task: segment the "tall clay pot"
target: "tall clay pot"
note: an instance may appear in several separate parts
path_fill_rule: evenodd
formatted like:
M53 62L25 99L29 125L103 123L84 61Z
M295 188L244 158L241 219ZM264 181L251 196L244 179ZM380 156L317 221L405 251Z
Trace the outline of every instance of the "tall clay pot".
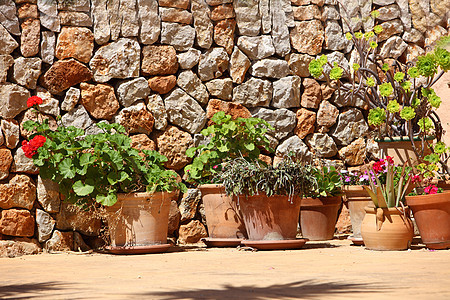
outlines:
M407 204L411 208L421 236L422 241L429 249L445 249L450 248L450 192L446 192L442 193L429 195L409 196L406 197Z
M409 207L405 207L405 211L401 208L377 208L372 205L365 208L366 214L362 224L361 231L364 242L367 249L376 250L405 250L410 247L414 234L413 224L409 217L410 212Z
M225 189L222 184L205 184L198 187L200 189L204 206L209 237L215 239L241 239L247 236L245 228L237 203L237 198L226 196Z
M333 238L339 209L342 203L341 196L336 196L334 197L306 198L302 200L302 205L300 213L300 224L303 237L313 241L329 240Z
M362 186L350 185L352 186L344 186L343 190L344 196L344 202L346 203L350 213L353 235L353 240L362 239L361 232L361 225L365 215L365 211L364 208L372 203L372 201L370 197Z

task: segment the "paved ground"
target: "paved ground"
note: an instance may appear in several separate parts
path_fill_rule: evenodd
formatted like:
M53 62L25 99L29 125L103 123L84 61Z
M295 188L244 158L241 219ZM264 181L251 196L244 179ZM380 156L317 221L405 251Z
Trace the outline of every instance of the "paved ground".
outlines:
M351 246L348 240L334 240L320 243L307 243L304 249L289 251L266 251L252 252L233 249L187 249L183 251L161 254L122 256L99 254L78 254L74 253L50 254L12 258L0 258L0 299L216 299L411 299L450 299L450 250L432 251L419 247L409 251L382 252L366 250L362 247Z

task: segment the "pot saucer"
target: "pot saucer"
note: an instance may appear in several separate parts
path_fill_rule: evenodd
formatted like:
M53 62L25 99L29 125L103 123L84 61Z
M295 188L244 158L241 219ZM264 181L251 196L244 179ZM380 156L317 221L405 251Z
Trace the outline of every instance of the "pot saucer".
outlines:
M108 246L106 247L106 251L112 254L128 254L126 255L141 254L162 253L167 251L172 245L170 244L158 244L158 245L136 246Z
M200 240L208 246L206 247L236 247L240 245L242 241L242 239L232 238L203 238Z
M260 250L283 250L298 249L302 247L308 240L309 239L294 239L290 240L244 240L240 243L243 245Z
M364 242L362 238L354 238L353 236L349 236L347 239L351 241L353 244L353 245L357 246L361 246L364 245Z

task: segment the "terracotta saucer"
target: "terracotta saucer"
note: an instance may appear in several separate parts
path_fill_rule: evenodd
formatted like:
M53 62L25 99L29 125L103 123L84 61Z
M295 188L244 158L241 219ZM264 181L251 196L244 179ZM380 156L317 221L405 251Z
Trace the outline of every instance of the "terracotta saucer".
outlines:
M244 245L246 245L244 246L255 248L259 250L279 250L298 249L302 247L308 240L309 239L293 239L291 240L244 240L240 243Z
M236 247L240 245L242 241L242 239L232 238L202 238L201 241L205 243L207 246L208 247Z
M157 244L159 245L137 246L107 246L106 248L107 252L108 252L112 254L126 254L130 255L137 254L142 254L161 253L165 252L173 245L169 244Z
M352 241L353 245L360 246L364 245L364 242L362 238L354 238L353 236L349 236L347 239Z
M433 250L441 250L450 248L450 242L446 241L447 242L433 243L425 243L426 247Z

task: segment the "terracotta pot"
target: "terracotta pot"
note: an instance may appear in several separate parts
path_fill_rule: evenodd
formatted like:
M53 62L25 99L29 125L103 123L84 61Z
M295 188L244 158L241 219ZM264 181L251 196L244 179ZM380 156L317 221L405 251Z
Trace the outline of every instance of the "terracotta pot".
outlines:
M153 193L155 194L142 193L118 194L118 200L116 204L107 208L107 216L112 247L127 247L144 246L166 244L167 242L168 222L171 200L178 195L178 192L166 193Z
M443 249L450 248L450 192L439 193L439 194L415 196L407 196L406 199L408 205L412 211L420 233L423 242L428 248L435 249Z
M373 250L405 250L410 247L413 237L414 230L412 222L409 217L410 211L408 207L405 207L405 212L403 212L401 208L376 208L372 205L365 208L366 214L362 224L361 231L366 248Z
M228 238L232 239L241 238L246 238L247 234L245 228L240 212L237 205L237 197L230 197L226 195L224 185L212 184L205 184L198 187L202 194L202 198L204 206L209 236L211 238Z
M370 197L367 193L363 186L358 186L344 186L343 190L344 194L344 200L346 203L350 213L353 235L353 239L362 239L361 232L361 225L365 215L365 211L364 208L372 203L373 203Z
M238 199L244 222L250 240L284 240L296 238L301 199L299 196L292 196L292 198L286 195L274 195L269 197L264 193L252 196L240 195Z
M407 137L394 137L393 139L387 138L381 140L377 140L379 147L382 156L389 156L393 157L395 163L401 165L407 162L407 166L412 166L418 163L419 159L413 150L411 140ZM427 155L431 153L431 149L427 147L422 147L422 142L419 140L415 140L414 143L417 149L424 149L423 156ZM427 137L427 140L433 140L435 137Z
M303 237L313 241L329 240L333 238L338 215L338 211L342 203L341 196L337 196L333 197L307 198L302 199L302 205L300 213L300 224Z

